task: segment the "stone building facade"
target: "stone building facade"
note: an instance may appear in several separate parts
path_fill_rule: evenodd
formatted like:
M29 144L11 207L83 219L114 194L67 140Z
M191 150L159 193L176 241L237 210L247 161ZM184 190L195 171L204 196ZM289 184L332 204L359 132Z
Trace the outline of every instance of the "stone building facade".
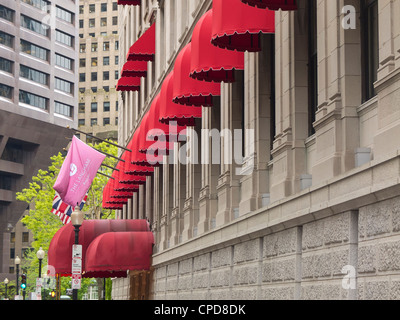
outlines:
M400 23L396 16L400 11L400 0L363 1L359 0L315 1L299 0L296 11L275 11L275 35L261 35L262 51L257 53L245 52L245 71L236 71L235 83L221 83L221 97L214 97L214 107L203 107L203 113L188 137L204 128L227 129L248 129L243 137L243 160L241 164L224 162L220 164L192 163L185 165L165 161L117 214L120 219L150 218L156 238L153 260L152 298L160 299L398 299L400 295L399 240L400 196L400 142L399 137L400 125L399 97L400 91ZM127 145L145 112L158 92L166 76L173 68L177 55L190 40L195 24L213 6L210 0L180 0L156 1L146 0L139 6L119 6L120 25L121 66L130 47L152 23L156 22L156 54L139 92L124 92L119 96L119 144ZM121 299L128 285L125 280L114 280L114 288ZM200 146L205 149L207 138L202 136ZM221 147L221 159L227 156Z

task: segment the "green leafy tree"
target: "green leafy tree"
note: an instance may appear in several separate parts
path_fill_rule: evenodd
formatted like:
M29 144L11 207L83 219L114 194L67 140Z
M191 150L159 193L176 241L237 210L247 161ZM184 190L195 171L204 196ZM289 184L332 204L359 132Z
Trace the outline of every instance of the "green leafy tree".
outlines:
M32 250L23 257L21 265L21 272L27 273L27 293L34 291L36 286L36 278L38 277L39 263L36 254L40 247L47 253L51 242L54 235L63 225L59 217L51 213L53 199L55 194L53 187L64 160L64 156L60 153L51 157L51 164L47 170L39 170L37 175L33 176L28 188L26 188L16 194L17 200L25 202L29 204L29 213L21 220L32 233L34 240L31 245ZM102 210L102 195L103 189L112 173L112 169L103 166L98 170L105 175L97 174L88 192L88 198L83 210L89 219L113 218L115 213L111 210ZM103 142L95 145L88 144L96 149L108 154L116 156L118 148L107 143ZM67 288L71 288L71 277L61 278L61 294L65 294ZM79 292L79 299L89 286L90 279L82 279L82 288ZM107 156L103 163L110 167L114 167L117 159ZM42 262L42 267L47 266L47 255Z

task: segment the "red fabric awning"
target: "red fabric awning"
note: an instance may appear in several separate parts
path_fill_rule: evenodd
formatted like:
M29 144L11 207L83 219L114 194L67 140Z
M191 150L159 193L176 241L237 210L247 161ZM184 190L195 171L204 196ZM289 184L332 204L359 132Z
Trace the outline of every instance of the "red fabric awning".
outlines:
M246 5L239 0L213 0L212 40L212 44L221 48L231 50L255 52L261 51L260 39L259 34L271 34L275 33L275 12L268 10L262 10Z
M141 5L141 0L117 0L118 5L135 5L133 6Z
M127 61L124 65L121 72L121 76L124 77L146 77L147 75L147 67L148 62L146 61Z
M139 91L140 89L140 83L141 85L140 77L121 77L118 81L116 88L117 91Z
M234 82L234 70L244 70L244 53L226 50L217 47L211 44L213 14L213 10L210 10L202 16L195 26L192 37L191 67L190 76L195 79L199 80L219 82Z
M160 97L160 108L159 121L165 124L169 124L174 121L179 126L195 126L195 118L202 118L202 109L200 108L189 107L174 103L173 101L174 71L171 71L166 77L161 88Z
M247 4L251 6L255 6L259 8L264 8L262 9L268 8L271 10L279 10L279 9L288 11L289 10L297 10L297 0L241 0L242 2Z
M79 232L79 242L82 246L82 270L85 271L85 258L87 249L93 240L102 234L110 232L142 232L146 233L150 231L150 227L148 221L143 219L138 220L84 220ZM55 267L55 273L64 276L71 276L72 258L72 247L75 239L74 228L71 223L69 223L58 230L51 241L48 252L48 265ZM96 277L98 276L95 274L88 275L83 273L83 277Z
M92 241L87 250L85 261L85 277L127 277L127 270L149 270L151 266L151 259L154 242L154 236L152 232L113 232L102 234Z
M190 43L184 47L178 55L174 67L174 74L173 97L174 103L190 106L213 106L212 96L220 96L221 91L219 83L212 83L195 80L189 76L190 72L192 44Z
M129 50L127 57L127 61L153 61L155 52L155 36L156 26L154 22L148 30L144 32L140 38L133 44Z

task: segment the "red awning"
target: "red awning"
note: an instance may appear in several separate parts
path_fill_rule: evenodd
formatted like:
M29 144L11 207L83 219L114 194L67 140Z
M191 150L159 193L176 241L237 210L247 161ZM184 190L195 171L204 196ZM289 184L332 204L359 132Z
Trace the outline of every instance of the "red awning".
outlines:
M150 231L148 220L141 219L139 220L84 220L79 232L79 242L82 246L82 270L85 271L85 262L84 264L87 249L93 240L100 235L109 232L142 232L146 233ZM71 276L72 258L72 247L75 238L74 233L74 228L71 223L69 223L58 230L51 241L48 252L48 265L55 267L55 273L64 276ZM96 277L95 273L90 275L83 274L83 277Z
M139 147L139 152L146 154L148 160L150 164L162 164L162 155L168 155L169 151L173 149L173 143L168 143L169 137L169 125L164 124L158 121L159 116L160 96L159 93L153 101L148 112L140 124L142 137L140 139L138 149Z
M147 75L147 66L148 62L146 61L127 61L124 65L122 69L121 76L124 77L146 77Z
M191 66L190 76L195 79L199 80L219 82L234 82L234 70L244 70L244 53L226 50L217 47L211 44L213 14L213 10L210 10L202 16L196 25L193 32L192 39Z
M213 0L212 44L221 48L231 50L257 52L261 50L259 34L271 34L275 33L275 12L268 10L262 10L246 5L239 0Z
M192 44L190 43L184 47L178 55L174 67L174 74L173 97L174 104L175 103L191 106L213 106L212 96L220 96L220 83L212 83L199 81L194 79L189 76L190 72L191 58Z
M171 71L166 77L161 88L160 97L160 107L159 122L166 124L170 124L175 121L178 126L195 126L195 118L202 118L202 109L200 108L189 107L174 103L173 100L174 73L175 71Z
M121 77L118 81L116 88L117 91L138 91L140 90L141 78L139 77Z
M155 36L156 26L154 22L148 30L144 32L140 38L133 44L129 50L127 57L127 61L153 61L155 52Z
M141 5L141 0L117 0L118 5L135 5L133 6Z
M251 6L255 6L259 8L264 8L262 9L268 8L271 10L280 10L278 9L285 10L297 10L297 0L241 0L242 2L247 4Z
M92 241L87 250L85 261L85 277L127 277L127 270L149 270L151 266L151 259L154 242L154 236L152 232L113 232L102 234Z

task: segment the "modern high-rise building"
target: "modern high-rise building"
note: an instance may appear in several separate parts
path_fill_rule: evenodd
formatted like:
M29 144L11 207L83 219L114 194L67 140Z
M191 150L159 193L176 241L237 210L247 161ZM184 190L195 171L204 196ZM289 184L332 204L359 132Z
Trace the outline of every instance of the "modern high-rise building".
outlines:
M50 163L50 157L63 149L67 143L66 138L71 138L72 132L65 127L76 127L78 122L78 67L79 59L78 50L79 46L78 25L78 2L71 0L0 0L0 253L0 282L6 277L10 280L15 279L14 268L14 256L22 257L31 240L22 227L14 228L27 208L27 204L16 200L15 193L25 188L39 169L46 169ZM25 235L14 234L21 231Z
M400 107L400 25L398 17L400 0L303 1L273 0L123 0L119 8L120 68L129 60L148 59L147 76L140 79L127 77L125 91L120 94L119 144L130 147L132 153L121 151L121 155L137 162L141 159L136 150L142 146L135 132L161 126L157 121L181 120L187 124L189 131L174 143L174 150L182 150L184 156L197 150L197 159L185 163L164 155L160 165L150 169L128 164L125 173L148 172L145 182L119 205L116 216L121 219L149 218L153 228L155 243L152 259L152 280L142 284L139 274L131 272L129 278L113 280L113 299L132 299L140 286L147 288L146 297L158 299L398 299L400 295L400 169ZM216 91L206 80L219 84ZM219 136L211 135L208 130L224 133ZM152 110L152 126L146 116ZM276 10L269 14L265 7Z
M117 139L118 129L118 96L115 89L119 76L119 49L118 26L118 6L116 1L106 0L79 0L79 90L78 125L80 130L103 139ZM92 141L83 135L80 138Z

